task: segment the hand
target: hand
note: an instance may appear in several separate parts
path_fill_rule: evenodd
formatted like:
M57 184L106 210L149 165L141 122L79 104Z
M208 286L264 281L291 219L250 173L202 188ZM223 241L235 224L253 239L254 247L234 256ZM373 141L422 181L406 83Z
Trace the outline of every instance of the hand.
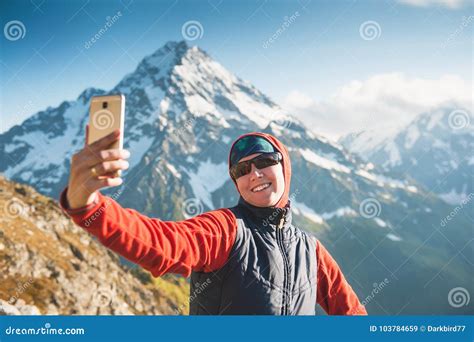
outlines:
M119 149L107 149L112 144L119 139L120 133L118 129L90 145L87 145L89 130L88 124L86 128L85 148L72 155L71 162L70 174L67 193L67 200L70 208L75 209L85 206L93 202L97 195L96 191L102 188L122 185L123 179L116 173L120 170L128 170L129 164L125 159L129 158L130 154L127 150Z

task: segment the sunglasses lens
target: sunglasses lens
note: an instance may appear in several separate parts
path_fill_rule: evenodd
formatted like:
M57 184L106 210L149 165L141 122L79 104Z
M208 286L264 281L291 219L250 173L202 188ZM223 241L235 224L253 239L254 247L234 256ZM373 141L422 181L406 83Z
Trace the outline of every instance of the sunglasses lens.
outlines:
M241 177L249 173L250 173L251 168L251 164L250 164L246 162L241 162L234 167L233 171L234 179L240 178Z
M251 172L251 164L253 163L257 169L261 169L278 164L281 160L281 153L270 153L268 154L263 154L253 159L247 161L241 162L233 166L231 170L231 173L234 179L239 178Z
M267 156L260 159L255 160L254 163L257 169L261 169L278 164L278 160L274 158L271 156Z

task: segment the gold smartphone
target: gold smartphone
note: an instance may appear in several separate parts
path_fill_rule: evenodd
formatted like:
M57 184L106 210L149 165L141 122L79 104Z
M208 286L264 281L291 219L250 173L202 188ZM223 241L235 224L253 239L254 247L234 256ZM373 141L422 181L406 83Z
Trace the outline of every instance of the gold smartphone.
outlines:
M122 93L117 95L95 96L91 98L89 114L89 131L87 144L89 145L109 134L116 129L120 129L120 135L119 140L110 145L109 149L123 149L124 124L125 108L125 97ZM116 176L121 176L121 171L119 170Z

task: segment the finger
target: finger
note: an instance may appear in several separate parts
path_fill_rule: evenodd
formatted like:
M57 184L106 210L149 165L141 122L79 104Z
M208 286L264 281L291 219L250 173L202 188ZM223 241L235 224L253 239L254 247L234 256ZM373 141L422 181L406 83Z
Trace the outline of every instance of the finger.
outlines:
M112 187L121 185L123 183L123 179L119 177L115 177L117 178L111 178L93 179L89 181L90 183L90 187L98 190L99 189L106 187Z
M121 174L118 173L122 171L120 170L117 171L108 173L107 173L99 177L99 179L103 177L104 178L112 178L121 177Z
M112 143L119 139L120 133L119 129L114 130L114 131L100 139L89 145L88 146L88 150L89 150L94 153L98 153L98 151L103 150L109 148Z
M96 173L95 171L96 176L102 176L111 173L113 173L119 170L124 170L128 169L129 165L129 163L125 160L123 160L119 159L121 160L108 161L97 164L95 167Z
M111 149L107 150L103 150L97 153L89 155L85 162L85 163L87 167L91 167L102 162L106 161L110 161L122 159L127 159L130 157L130 153L128 150L120 149Z

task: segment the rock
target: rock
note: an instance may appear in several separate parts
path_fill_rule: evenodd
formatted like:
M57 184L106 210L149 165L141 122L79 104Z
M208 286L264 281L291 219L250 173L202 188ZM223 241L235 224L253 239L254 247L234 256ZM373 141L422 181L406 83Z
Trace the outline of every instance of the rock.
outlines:
M17 300L15 304L16 305L13 305L5 301L0 299L0 315L41 315L41 313L37 307L33 305L29 305L25 303L22 299Z
M1 299L0 300L0 315L21 315L21 313L16 307Z
M22 299L19 299L15 305L15 307L19 310L21 315L41 315L41 313L37 307L33 305L29 305L25 303Z

